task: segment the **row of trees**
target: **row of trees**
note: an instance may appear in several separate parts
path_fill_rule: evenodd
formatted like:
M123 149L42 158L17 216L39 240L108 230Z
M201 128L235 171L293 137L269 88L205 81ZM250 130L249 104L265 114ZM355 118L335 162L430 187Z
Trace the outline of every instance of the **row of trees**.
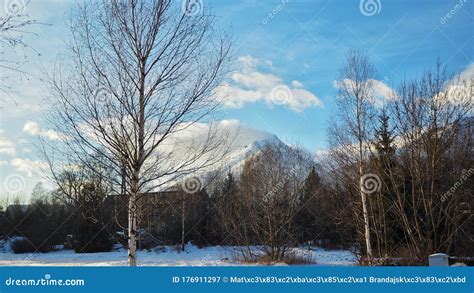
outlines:
M32 191L32 197L29 204L22 204L18 198L14 199L12 203L0 208L0 234L4 240L10 241L11 249L16 253L47 252L64 247L80 252L110 251L114 242L113 236L105 226L97 220L107 210L102 203L104 196L91 182L85 185L81 193L81 197L77 202L66 201L64 196L57 190L53 192L46 191L39 182Z
M316 197L322 195L322 183L308 153L298 149L280 145L265 145L260 153L247 159L239 176L230 173L211 176L213 180L206 183L206 188L192 194L184 192L179 185L165 192L149 193L139 198L137 220L140 228L137 244L139 248L150 248L161 245L179 245L182 250L184 244L190 241L197 245L237 245L247 249L241 249L242 257L247 260L283 260L290 249L300 243L334 234L334 230L317 224L316 218L323 214L317 210L323 202ZM107 181L101 181L85 167L60 174L61 188L50 193L42 192L43 196L38 196L40 188L36 188L30 206L10 205L2 217L2 234L8 237L21 236L33 244L20 252L48 251L65 241L68 235L72 235L76 252L108 251L112 242L128 244L126 237L127 223L126 196L107 193Z
M330 159L328 164L334 183L342 187L336 192L347 198L348 206L352 207L353 217L359 241L364 243L364 251L369 263L375 258L402 256L422 260L431 253L444 252L456 255L468 255L473 253L472 231L473 181L470 177L473 172L473 124L472 113L473 107L471 82L449 74L439 60L434 69L425 71L419 78L404 81L382 102L378 101L374 68L367 57L356 51L350 51L341 70L338 98L338 122L333 123L329 135L331 144ZM357 192L360 198L353 197Z

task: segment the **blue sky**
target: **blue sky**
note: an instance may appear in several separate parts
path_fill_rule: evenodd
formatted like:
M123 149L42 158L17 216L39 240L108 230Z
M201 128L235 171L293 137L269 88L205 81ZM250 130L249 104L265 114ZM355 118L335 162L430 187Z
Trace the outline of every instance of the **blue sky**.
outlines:
M474 2L465 3L446 23L442 24L441 18L451 11L459 1L394 1L380 0L380 13L372 16L364 16L359 9L359 1L344 1L324 0L317 1L241 1L228 7L228 1L215 1L216 14L221 9L227 12L221 19L222 23L232 25L233 31L236 37L240 55L249 55L256 58L271 60L273 72L288 82L297 80L301 82L323 102L324 106L308 108L303 112L294 112L285 107L274 107L270 109L264 104L250 104L241 109L229 111L230 115L254 125L258 125L289 140L296 140L311 149L326 148L325 133L328 118L333 111L334 91L333 84L345 53L349 48L359 48L368 54L377 68L378 78L394 88L400 79L418 74L426 68L433 65L438 56L447 63L451 71L463 71L473 60ZM282 8L269 20L268 16L274 10L278 10L278 4Z
M474 1L422 0L287 0L267 1L245 0L196 0L206 8L211 8L221 26L232 31L234 39L235 70L228 85L232 92L238 93L222 112L224 119L236 119L252 127L274 133L287 143L298 143L313 151L326 148L326 130L329 117L334 113L334 82L337 77L339 68L348 49L357 48L367 53L377 69L377 77L386 87L396 87L400 79L412 77L433 65L437 57L448 64L449 69L454 72L463 72L473 63L474 51L473 35L474 31ZM26 10L32 17L50 25L33 27L25 39L41 56L30 49L14 54L7 52L9 56L21 57L25 53L29 62L23 68L32 75L26 76L2 72L10 77L7 81L14 91L7 97L8 101L0 111L0 176L5 178L13 174L21 176L27 195L38 178L36 165L42 165L41 159L30 145L34 134L52 135L41 123L41 116L47 111L41 101L45 94L41 81L41 68L49 68L60 53L68 37L67 16L74 2L59 0L32 0ZM290 91L291 99L276 103L269 96L275 85ZM2 13L6 13L4 2L21 0L0 0ZM5 180L1 180L0 193L5 190ZM367 9L374 3L374 12Z

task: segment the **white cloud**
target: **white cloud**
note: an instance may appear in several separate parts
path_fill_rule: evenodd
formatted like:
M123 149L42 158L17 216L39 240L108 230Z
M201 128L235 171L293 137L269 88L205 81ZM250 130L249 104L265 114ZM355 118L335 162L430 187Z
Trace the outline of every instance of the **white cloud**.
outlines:
M300 81L296 80L293 80L292 82L292 86L298 88L302 88L303 86L303 85Z
M32 151L32 149L30 148L24 148L23 147L22 152L27 153L31 153Z
M472 83L474 79L474 63L471 63L461 72L452 79L447 82L445 91L438 94L435 98L439 100L440 102L456 104L465 104L474 103L474 100L472 100L471 89L474 85ZM373 95L371 98L375 106L382 106L384 102L390 101L398 98L396 91L380 80L370 79L369 81L373 89ZM351 86L351 80L346 79L342 81L334 81L333 84L334 88L339 88L343 86Z
M3 131L4 130L0 130L0 154L4 154L14 156L16 152L15 146L13 142L8 138L2 135Z
M314 106L322 107L323 105L322 103L315 95L308 91L304 89L297 88L291 90L292 96L291 100L290 98L288 102L288 103L291 109L300 112L307 108Z
M248 55L244 56L241 56L238 58L239 62L243 65L244 69L246 69L255 68L258 64L259 63L258 59L252 57Z
M372 89L371 97L369 97L370 101L376 106L381 106L388 101L392 100L397 99L397 95L395 91L385 83L382 81L374 79L369 79L367 82ZM340 88L344 86L350 88L355 85L352 85L353 81L349 79L345 79L342 81L337 80L333 81L333 85L336 89Z
M282 78L271 73L267 72L261 72L262 67L266 67L271 69L272 65L271 61L257 59L250 56L243 56L239 58L241 68L239 71L232 74L230 83L223 83L217 88L215 94L218 99L222 99L225 107L232 108L240 108L249 103L264 102L270 105L282 105L287 107L296 112L301 112L310 107L322 107L322 103L318 97L303 87L302 83L296 80L292 81L290 86L285 84Z
M264 60L255 58L249 55L245 55L247 56L239 56L238 60L242 66L242 70L247 71L245 70L253 71L255 68L264 66L265 67L271 67L273 66L272 61L268 60Z
M15 158L10 161L10 165L15 168L16 171L26 173L30 178L34 175L40 175L41 173L41 169L43 169L47 167L46 163L42 161L19 158Z
M255 71L250 72L244 72L234 73L232 76L232 80L237 83L245 87L252 88L269 88L274 87L280 84L282 84L282 80L278 77L272 74L266 74Z
M57 132L53 130L47 130L41 129L37 123L31 121L27 121L23 127L23 131L31 135L41 136L49 139L50 140L55 140L59 141L64 139L64 136Z
M463 71L456 75L452 79L448 81L444 90L434 97L438 102L443 103L449 103L453 105L460 105L469 106L474 109L474 100L471 93L474 86L473 82L474 80L474 63L470 63Z
M446 96L449 102L453 104L463 105L467 105L474 106L474 100L472 96L472 90L474 87L473 80L474 82L474 63L470 63L461 73L459 73L456 77L449 81L447 88L447 95L441 92L440 97Z
M469 64L464 71L462 71L459 75L459 79L463 81L469 82L470 81L474 78L474 62L470 64Z
M375 101L376 105L381 106L382 106L384 101L388 101L392 100L397 99L397 95L395 91L385 83L383 81L372 79L373 80L370 80L373 84L374 93L375 97Z
M220 97L224 97L224 105L229 108L241 108L247 103L253 103L258 101L262 99L262 93L258 91L250 90L246 90L238 87L232 86L229 83L225 83L219 86L217 90L216 95Z
M23 131L28 133L29 134L34 135L38 135L40 130L39 127L39 125L37 123L29 121L27 121L24 126L23 129Z

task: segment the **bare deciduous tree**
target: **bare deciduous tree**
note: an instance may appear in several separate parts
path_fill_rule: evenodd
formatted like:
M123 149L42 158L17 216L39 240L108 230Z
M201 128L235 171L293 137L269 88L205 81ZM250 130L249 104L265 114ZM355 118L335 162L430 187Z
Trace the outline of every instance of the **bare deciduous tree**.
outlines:
M368 170L378 176L378 190L367 196L355 218L359 234L364 233L366 245L375 247L371 257L368 252L371 248L367 247L367 256L372 264L396 263L419 264L426 262L427 255L438 252L461 255L469 254L472 241L466 239L464 231L472 227L471 196L472 185L470 181L472 161L472 99L469 95L469 81L448 75L445 67L438 61L434 70L427 70L418 78L403 81L384 109L373 108L374 101L370 89L366 91L363 81L360 88L351 78L341 77L339 103L340 122L334 124L330 130L331 153L334 189L334 193L339 193L351 206L358 201L352 194L359 190L363 199L365 195L357 179ZM358 64L366 62L350 58L349 68L360 68L345 76L358 77L371 82L372 78ZM374 133L372 127L372 116L378 111L380 119ZM367 216L361 218L360 209ZM344 73L351 72L345 67ZM349 228L353 223L345 223Z
M434 70L425 71L421 78L402 82L398 92L398 99L390 103L390 112L394 122L401 147L398 168L392 168L388 174L390 179L389 185L396 195L393 205L397 218L405 233L406 245L418 258L425 258L427 254L440 251L447 252L453 251L454 242L458 237L462 225L468 223L469 217L462 213L462 204L469 202L469 185L458 183L464 176L463 171L471 169L472 163L472 125L469 125L469 114L472 109L472 101L468 99L466 82L450 76L445 67L438 61ZM456 185L454 196L445 197L445 193ZM460 84L466 87L466 91L452 90L454 86L459 88Z
M78 6L74 12L71 25L72 35L68 59L73 63L59 62L50 78L52 114L49 118L51 127L61 135L61 144L54 146L56 155L62 156L63 161L73 161L92 168L91 160L113 170L107 177L117 194L121 193L122 180L125 180L125 191L128 198L128 259L130 267L137 265L136 247L137 227L137 202L141 196L152 190L163 187L179 178L220 162L226 150L226 144L213 126L203 138L195 139L189 130L201 121L210 121L211 115L220 103L214 96L214 91L225 75L230 46L228 38L216 31L213 16L206 11L196 15L188 15L181 6L170 0L154 1L138 0L88 1Z
M235 242L242 246L240 254L247 261L283 261L292 247L297 244L297 238L295 226L295 217L302 205L303 189L306 177L311 167L312 161L309 155L303 150L269 145L256 155L246 159L243 167L239 186L227 200L230 204L226 204L219 212L223 213L224 226L233 237ZM260 245L258 251L251 247L256 244Z
M340 70L339 80L337 85L338 89L337 97L338 115L338 123L334 123L330 132L330 139L333 146L333 157L340 160L346 165L352 164L357 165L357 173L350 177L353 184L359 191L362 207L363 223L367 257L370 263L372 256L372 249L370 235L370 226L367 196L363 190L361 184L362 177L365 173L364 162L367 157L369 140L372 129L371 121L373 117L374 93L374 82L375 70L368 58L360 52L355 50L350 50L347 55L345 62Z
M6 81L8 77L4 72L14 72L24 75L27 73L22 68L26 61L27 60L24 53L25 48L31 48L24 40L24 35L30 33L27 28L32 25L40 23L37 20L31 19L25 11L30 1L5 1L5 5L3 5L4 15L0 16L0 83L0 90L6 94L8 94L11 90L11 86L7 85ZM14 60L12 57L17 56L20 50L23 56ZM0 98L0 102L6 102L6 99Z

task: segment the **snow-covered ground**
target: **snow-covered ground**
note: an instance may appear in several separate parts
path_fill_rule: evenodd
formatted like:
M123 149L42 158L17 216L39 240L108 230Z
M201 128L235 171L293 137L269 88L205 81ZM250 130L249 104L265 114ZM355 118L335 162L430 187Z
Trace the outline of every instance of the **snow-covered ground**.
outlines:
M14 254L10 252L6 252L0 253L0 266L127 266L127 254L126 250L120 249L112 252L94 253L82 253L78 254L70 250L64 250L46 253ZM218 246L212 247L198 248L194 246L188 245L185 252L178 253L173 248L166 248L162 250L146 251L138 251L138 257L139 265L146 266L229 266L250 265L231 260L235 254L231 248ZM308 254L316 265L343 266L351 266L357 264L357 259L350 251L342 250L326 250L319 248L315 248ZM307 250L300 248L297 253L308 253Z

